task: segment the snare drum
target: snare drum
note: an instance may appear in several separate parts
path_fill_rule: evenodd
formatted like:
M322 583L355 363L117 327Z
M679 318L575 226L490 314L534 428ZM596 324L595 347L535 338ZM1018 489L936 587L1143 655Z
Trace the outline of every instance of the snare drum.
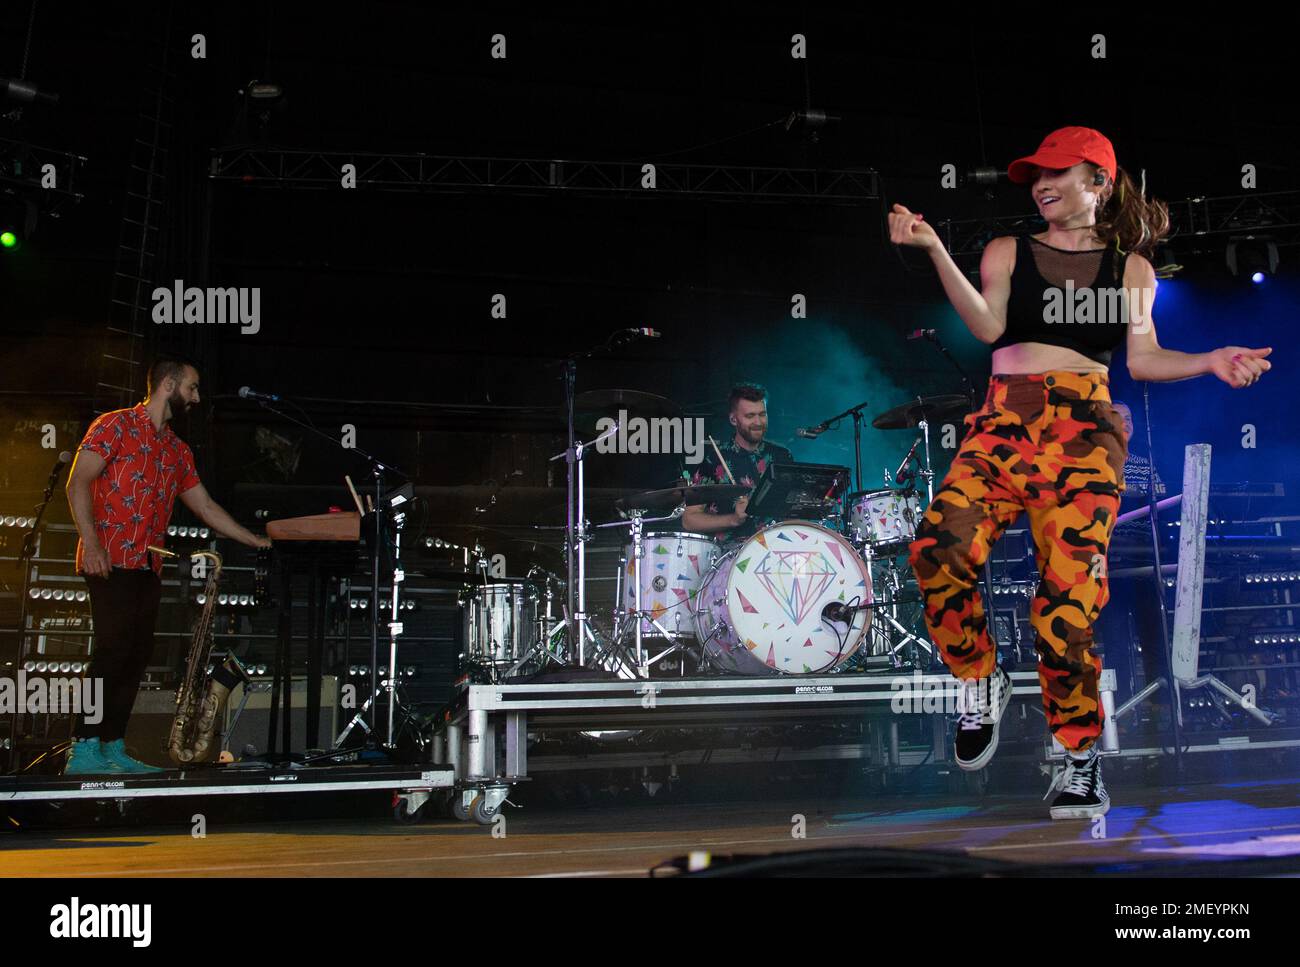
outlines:
M536 585L526 581L506 580L473 585L465 588L460 597L464 631L464 653L467 660L482 664L512 665L527 653L542 632L543 616L541 594Z
M871 610L854 610L847 620L831 621L824 612L832 602L850 606L872 603L871 580L867 565L848 541L828 528L804 521L786 521L761 529L741 545L721 557L696 596L696 633L710 658L727 671L748 674L812 674L831 671L848 661L863 641L871 622Z
M914 540L917 525L922 513L917 492L911 490L883 489L850 495L847 531L850 539L860 546L870 547L875 555L884 555L898 553Z
M720 546L707 535L684 532L646 532L642 540L643 559L637 569L632 543L623 548L624 569L623 594L625 614L630 617L636 610L636 587L639 580L641 589L642 637L666 638L664 629L676 636L690 637L694 632L692 613L695 597L703 578L721 554Z

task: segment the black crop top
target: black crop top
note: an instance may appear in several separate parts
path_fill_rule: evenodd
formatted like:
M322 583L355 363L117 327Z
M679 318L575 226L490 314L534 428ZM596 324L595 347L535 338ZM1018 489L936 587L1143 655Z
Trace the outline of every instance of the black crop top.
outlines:
M1128 308L1123 286L1123 275L1127 254L1117 260L1114 246L1076 252L1054 248L1027 235L1017 237L1017 252L1007 305L1007 324L1004 333L991 345L994 350L1017 343L1032 342L1068 348L1108 367L1113 351L1121 345L1127 333Z

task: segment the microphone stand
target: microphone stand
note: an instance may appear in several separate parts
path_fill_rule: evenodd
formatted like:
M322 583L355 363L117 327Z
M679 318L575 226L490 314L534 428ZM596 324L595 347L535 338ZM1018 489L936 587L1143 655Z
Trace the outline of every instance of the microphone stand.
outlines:
M933 343L958 373L962 381L965 394L968 400L970 412L975 412L977 397L973 383L965 371L935 333L927 333L924 338ZM991 565L992 547L981 571L981 578L984 590L986 623L991 624L993 641L996 649L996 622L994 612ZM1016 652L1019 657L1019 649L1017 645ZM933 476L932 471L929 480Z
M976 393L972 382L965 371L940 340L937 334L928 334L924 338L933 343L957 371L962 380L965 391L973 413L976 401Z
M396 467L384 463L373 455L358 447L344 447L340 440L274 407L266 400L256 398L256 402L264 409L337 446L364 459L369 465L374 484L373 541L371 552L371 598L370 602L371 626L370 697L357 712L352 722L335 743L336 748L353 725L360 724L367 735L367 745L374 747L375 735L373 729L366 728L362 718L365 708L378 702L379 690L378 678L380 558L383 535L383 496L385 492L385 472L391 472L409 482L411 478ZM390 733L387 738L388 747L394 746L394 736ZM398 582L394 580L392 591L395 599ZM390 667L389 671L396 682L396 669ZM393 694L390 698L390 705L395 699Z
M19 555L18 563L22 576L17 629L17 648L14 671L15 681L23 659L28 636L27 621L31 574L30 564L35 555L44 515L52 499L54 489L65 462L61 458L50 474L39 506L31 527L24 536ZM18 734L23 703L17 701L12 712L9 738L10 752L8 764L13 772L18 772Z
M567 500L565 534L566 590L566 626L569 639L570 660L576 660L577 666L585 666L585 640L589 632L585 610L585 543L588 539L585 521L583 466L586 445L577 440L575 415L577 368L580 361L612 349L623 342L638 338L637 334L621 329L612 334L601 344L586 351L570 355L562 359L566 418L566 450L560 455L565 459Z
M823 421L817 425L823 432L844 418L852 416L854 425L855 477L855 489L859 491L862 489L861 478L861 443L863 411L868 405L870 401L865 401L856 406Z

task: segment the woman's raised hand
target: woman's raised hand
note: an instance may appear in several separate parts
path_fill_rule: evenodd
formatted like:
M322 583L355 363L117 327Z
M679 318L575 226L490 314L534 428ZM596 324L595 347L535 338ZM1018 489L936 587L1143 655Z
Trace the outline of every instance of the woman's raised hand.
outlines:
M912 246L928 250L941 245L939 237L933 228L923 220L923 215L913 213L901 204L894 204L888 216L891 243Z

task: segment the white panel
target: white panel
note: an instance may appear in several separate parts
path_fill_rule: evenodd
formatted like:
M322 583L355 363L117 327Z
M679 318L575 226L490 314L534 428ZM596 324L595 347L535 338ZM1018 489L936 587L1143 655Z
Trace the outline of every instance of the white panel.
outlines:
M1205 555L1205 546L1211 455L1211 446L1207 444L1190 444L1185 449L1182 510L1172 643L1172 670L1174 677L1185 683L1197 678Z

